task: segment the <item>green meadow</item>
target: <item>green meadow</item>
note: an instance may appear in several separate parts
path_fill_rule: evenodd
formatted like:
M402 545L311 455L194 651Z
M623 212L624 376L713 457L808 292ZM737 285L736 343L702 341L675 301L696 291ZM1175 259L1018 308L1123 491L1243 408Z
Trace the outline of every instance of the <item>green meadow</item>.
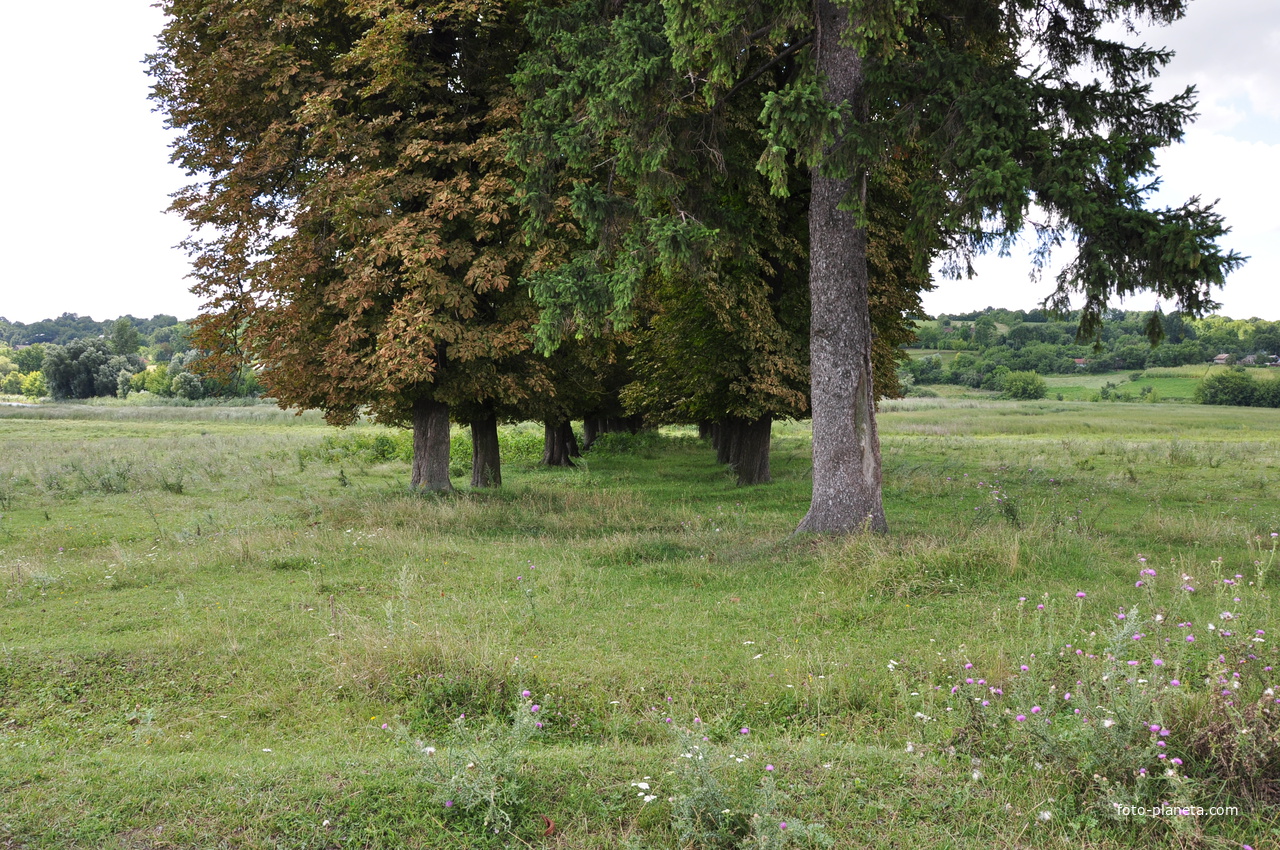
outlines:
M1204 378L1228 372L1230 367L1208 364L1174 367L1154 367L1149 369L1099 373L1051 374L1041 376L1048 388L1048 396L1051 400L1104 402L1115 401L1150 401L1172 403L1193 401L1197 387ZM997 398L1000 393L957 385L936 384L927 386L927 390L943 398ZM959 352L913 349L908 352L913 359L936 355L948 366ZM1280 369L1257 369L1249 369L1249 375L1257 380L1274 380L1280 377ZM1111 390L1110 395L1103 394L1104 389Z
M572 469L540 469L541 426L503 428L503 489L425 496L408 492L407 435L367 424L336 431L317 418L260 407L39 406L0 409L0 846L30 848L298 848L1265 847L1280 844L1280 703L1276 694L1276 533L1280 531L1280 418L1274 410L1183 405L928 398L883 403L880 418L889 535L825 539L790 535L807 508L810 468L807 422L775 425L772 484L741 489L691 428L605 439ZM455 484L466 480L468 436L454 435Z

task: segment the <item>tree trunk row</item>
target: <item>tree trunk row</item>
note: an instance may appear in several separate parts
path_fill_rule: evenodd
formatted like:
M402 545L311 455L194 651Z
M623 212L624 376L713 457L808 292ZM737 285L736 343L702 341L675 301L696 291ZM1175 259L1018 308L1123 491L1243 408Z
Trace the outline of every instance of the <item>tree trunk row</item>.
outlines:
M445 492L453 490L449 475L450 446L449 407L447 403L430 400L420 400L414 404L412 413L413 435L413 457L411 465L411 488L418 491ZM501 471L496 416L490 415L471 421L473 453L471 486L475 488L501 486Z
M770 458L771 416L766 415L753 420L736 417L729 417L709 424L705 431L711 440L719 463L726 464L736 473L738 485L745 486L764 483L771 481ZM705 432L700 424L700 436Z
M444 492L453 490L449 475L449 404L429 400L421 400L414 404L412 415L413 435L413 457L411 465L411 487L417 491ZM502 483L500 453L496 415L490 414L472 420L469 424L472 436L472 463L471 488L499 487ZM567 420L544 422L544 452L542 463L549 466L574 466L572 458L581 457L581 451L571 421ZM601 433L625 430L635 434L641 427L638 416L589 419L588 431L592 440Z
M566 419L559 421L547 420L544 424L544 454L542 460L542 465L568 467L576 466L571 459L582 455L570 421Z
M643 429L643 416L638 415L628 416L589 416L584 417L583 439L582 450L589 450L599 435L607 433L624 433L636 434Z

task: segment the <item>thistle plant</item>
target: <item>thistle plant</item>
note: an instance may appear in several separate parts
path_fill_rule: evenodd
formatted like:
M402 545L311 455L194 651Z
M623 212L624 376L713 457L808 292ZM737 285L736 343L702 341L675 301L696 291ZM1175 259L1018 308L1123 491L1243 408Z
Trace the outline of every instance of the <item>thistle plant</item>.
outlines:
M1013 673L986 673L967 661L950 688L950 710L963 719L952 744L974 755L1008 756L1012 752L1039 767L1053 764L1081 806L1103 817L1118 817L1122 808L1164 806L1187 811L1214 786L1246 798L1280 800L1280 704L1275 685L1275 650L1269 646L1263 618L1270 602L1243 574L1231 574L1221 559L1209 562L1212 590L1182 570L1156 571L1140 556L1136 586L1140 603L1109 612L1105 627L1080 627L1095 614L1084 590L1064 605L1042 602L1024 616L1033 617L1040 650L1023 658ZM1216 613L1206 623L1202 613L1209 599ZM1187 620L1169 613L1182 608Z
M674 761L675 792L671 799L672 821L681 846L766 850L800 847L827 847L832 843L820 824L805 823L784 811L789 797L777 786L775 765L762 764L739 746L730 751L687 729L675 727L677 755Z
M538 718L542 706L532 701L530 692L525 690L507 719L495 718L480 726L468 723L465 713L454 720L437 747L418 741L409 742L412 750L422 761L423 779L431 791L433 805L448 816L472 816L480 819L485 830L496 833L510 831L524 797L520 772L524 764L527 744L543 727Z

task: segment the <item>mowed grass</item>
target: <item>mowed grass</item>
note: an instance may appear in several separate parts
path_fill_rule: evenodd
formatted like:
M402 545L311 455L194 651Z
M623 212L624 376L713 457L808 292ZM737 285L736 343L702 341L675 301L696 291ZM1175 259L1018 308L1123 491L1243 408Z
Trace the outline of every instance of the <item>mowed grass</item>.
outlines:
M1269 635L1278 624L1266 575L1280 521L1280 417L1270 410L916 399L884 403L880 419L891 535L827 540L790 536L806 508L811 480L807 424L776 426L772 485L742 489L686 428L588 455L575 470L508 464L503 490L423 497L406 492L407 467L355 455L324 463L321 444L381 432L368 425L337 433L316 420L267 409L60 407L4 410L0 433L0 840L19 847L684 847L670 798L681 794L676 728L695 730L723 757L726 797L746 802L767 774L788 797L770 816L823 824L836 847L1266 846L1280 838L1275 810L1259 797L1235 817L1199 817L1190 826L1107 818L1081 794L1080 778L1010 751L975 768L947 694L967 662L1012 682L1031 653L1109 629L1116 611L1133 605L1140 556L1166 573L1257 578L1239 604L1211 590L1178 596L1176 617L1211 622L1227 604ZM513 830L499 832L441 803L425 776L419 742L443 744L455 719L502 721L529 689L545 723L522 764ZM1040 599L1063 614L1054 633L1018 599ZM1205 799L1227 800L1207 766L1194 764ZM764 831L755 846L781 846L785 833Z

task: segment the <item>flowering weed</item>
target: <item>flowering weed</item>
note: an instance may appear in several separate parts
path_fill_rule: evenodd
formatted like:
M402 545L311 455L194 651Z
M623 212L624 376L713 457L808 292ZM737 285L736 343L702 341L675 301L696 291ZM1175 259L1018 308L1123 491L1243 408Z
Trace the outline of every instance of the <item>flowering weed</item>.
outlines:
M437 746L415 741L409 745L421 759L424 780L430 789L433 804L443 816L477 819L486 832L509 832L524 798L520 772L524 764L526 746L543 725L537 719L539 707L527 695L517 703L507 720L493 719L478 728L468 724L465 713L455 720Z

